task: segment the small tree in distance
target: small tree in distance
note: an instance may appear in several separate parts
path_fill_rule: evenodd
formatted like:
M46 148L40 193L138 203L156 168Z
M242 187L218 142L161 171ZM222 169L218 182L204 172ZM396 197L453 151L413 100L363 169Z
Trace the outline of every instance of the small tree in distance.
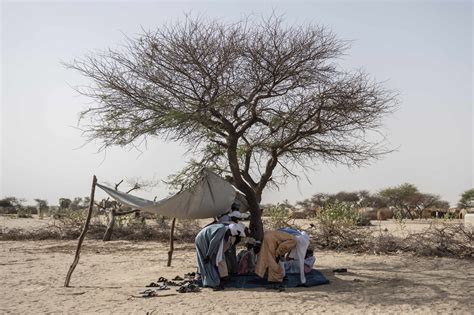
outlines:
M202 167L209 167L224 175L229 175L233 184L244 193L249 203L251 215L250 229L254 237L260 239L264 236L259 203L265 188L282 184L290 177L296 177L295 168L309 169L318 162L340 163L351 166L361 166L389 152L384 146L384 138L379 136L383 117L392 111L396 102L395 95L361 71L350 72L340 68L336 62L348 49L347 42L340 40L327 28L315 25L287 26L281 18L273 16L265 20L247 19L234 23L198 18L187 18L183 21L170 24L128 40L123 49L111 49L75 60L68 65L91 80L91 86L79 91L95 100L95 104L82 113L85 134L90 140L101 139L104 147L135 145L150 136L159 136L168 141L178 141L186 145L194 156L186 168L171 181L179 187Z
M71 199L67 198L60 198L59 201L59 205L60 209L66 209L70 208L72 202Z
M422 217L423 210L433 207L440 209L449 209L449 203L440 199L440 196L426 193L421 193L416 186L406 183L395 187L391 187L384 189L378 194L386 200L388 205L394 207L400 214L402 218L408 218L413 219Z
M458 203L458 207L461 209L469 208L470 207L474 207L474 188L472 189L466 190L461 196L461 197Z
M48 211L49 209L48 203L47 200L36 198L38 199L34 199L37 204L39 218L42 219L44 215L44 213Z

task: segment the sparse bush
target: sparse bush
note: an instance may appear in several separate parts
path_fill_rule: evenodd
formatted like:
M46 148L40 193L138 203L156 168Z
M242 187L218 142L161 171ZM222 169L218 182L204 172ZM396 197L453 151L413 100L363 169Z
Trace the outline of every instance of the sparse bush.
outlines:
M316 215L316 209L304 208L301 210L296 211L291 211L290 218L293 219L313 219Z
M17 209L15 207L11 206L0 206L0 214L17 214Z
M279 204L268 207L270 208L265 209L265 213L269 218L263 222L268 229L274 230L285 227L292 227L297 228L294 222L295 222L291 215L287 204Z
M33 212L31 207L21 207L17 209L17 218L32 218L32 212Z
M428 256L449 256L461 258L474 258L474 231L463 224L452 224L443 223L439 224L433 225L430 228L422 232L411 234L403 241L407 243L409 250L419 255Z
M132 224L132 225L123 226L119 228L114 229L113 234L113 239L127 240L154 241L167 241L169 238L169 230L165 229L158 228L155 226L142 225L140 226ZM103 231L99 238L100 240L103 235Z
M360 253L381 254L389 254L406 252L421 256L437 256L470 259L474 259L474 233L472 229L466 227L462 224L452 224L445 222L432 225L424 231L415 233L411 233L404 237L395 236L387 231L372 231L352 225L342 224L341 222L335 221L330 227L319 224L311 231L312 238L315 247L323 249L341 250Z
M54 224L62 229L75 230L80 230L84 223L87 215L86 211L76 211L68 209L59 209L53 213L53 218L55 219Z
M370 226L371 224L370 220L371 220L369 216L368 215L363 213L359 213L357 218L356 225L359 226Z
M183 242L194 242L196 236L202 228L200 225L198 220L192 219L179 219L177 221L175 233L176 239ZM168 234L168 240L169 238L169 232Z
M370 225L370 221L366 215L356 212L356 205L351 203L341 202L335 201L337 202L330 203L320 209L317 215L318 222L324 225L330 225L335 223L344 225L349 226L362 225Z
M317 228L314 234L316 234L313 239L316 241L316 246L338 250L348 248L360 247L368 236L369 231L358 228L357 225L361 217L355 210L353 204L341 202L336 202L330 203L321 208L317 215Z

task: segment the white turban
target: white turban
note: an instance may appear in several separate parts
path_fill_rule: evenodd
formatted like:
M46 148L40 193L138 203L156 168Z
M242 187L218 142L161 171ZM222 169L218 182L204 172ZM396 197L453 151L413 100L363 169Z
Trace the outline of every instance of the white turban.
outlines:
M230 224L228 227L231 232L231 235L234 236L240 235L241 237L245 237L245 225L244 225L241 223L238 223L234 224Z

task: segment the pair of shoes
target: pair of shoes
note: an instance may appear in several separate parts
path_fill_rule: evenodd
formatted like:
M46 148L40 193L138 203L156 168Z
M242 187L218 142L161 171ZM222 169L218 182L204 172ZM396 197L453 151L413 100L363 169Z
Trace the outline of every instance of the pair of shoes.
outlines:
M183 283L179 283L172 281L168 281L170 280L166 281L166 284L170 286L181 286L182 284Z
M180 293L198 292L202 291L201 290L197 285L190 283L188 283L183 285L179 288L176 290Z
M166 283L161 284L161 285L157 283L156 283L153 282L146 286L147 287L155 287L159 290L169 290L169 288Z
M147 287L159 287L160 285L160 284L153 282L149 283L151 284L144 286Z
M174 277L172 280L179 281L181 281L185 279L179 276Z

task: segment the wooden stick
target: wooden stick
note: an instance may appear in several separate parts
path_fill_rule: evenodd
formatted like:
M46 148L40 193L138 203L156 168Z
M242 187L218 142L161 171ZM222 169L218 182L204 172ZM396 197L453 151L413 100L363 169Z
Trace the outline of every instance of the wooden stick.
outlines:
M174 234L175 224L176 218L173 218L171 227L170 236L170 249L168 252L168 259L167 266L170 267L171 265L172 257L174 249Z
M94 202L95 189L97 181L97 179L95 175L94 174L92 185L90 199L90 203L88 212L86 220L82 231L79 237L79 241L78 242L74 260L70 267L65 280L64 287L69 287L70 279L74 270L78 263L79 262L80 254L81 247L91 219Z
M116 214L116 210L112 208L109 214L109 223L105 233L104 232L103 241L110 241L113 232L113 228L115 223Z

